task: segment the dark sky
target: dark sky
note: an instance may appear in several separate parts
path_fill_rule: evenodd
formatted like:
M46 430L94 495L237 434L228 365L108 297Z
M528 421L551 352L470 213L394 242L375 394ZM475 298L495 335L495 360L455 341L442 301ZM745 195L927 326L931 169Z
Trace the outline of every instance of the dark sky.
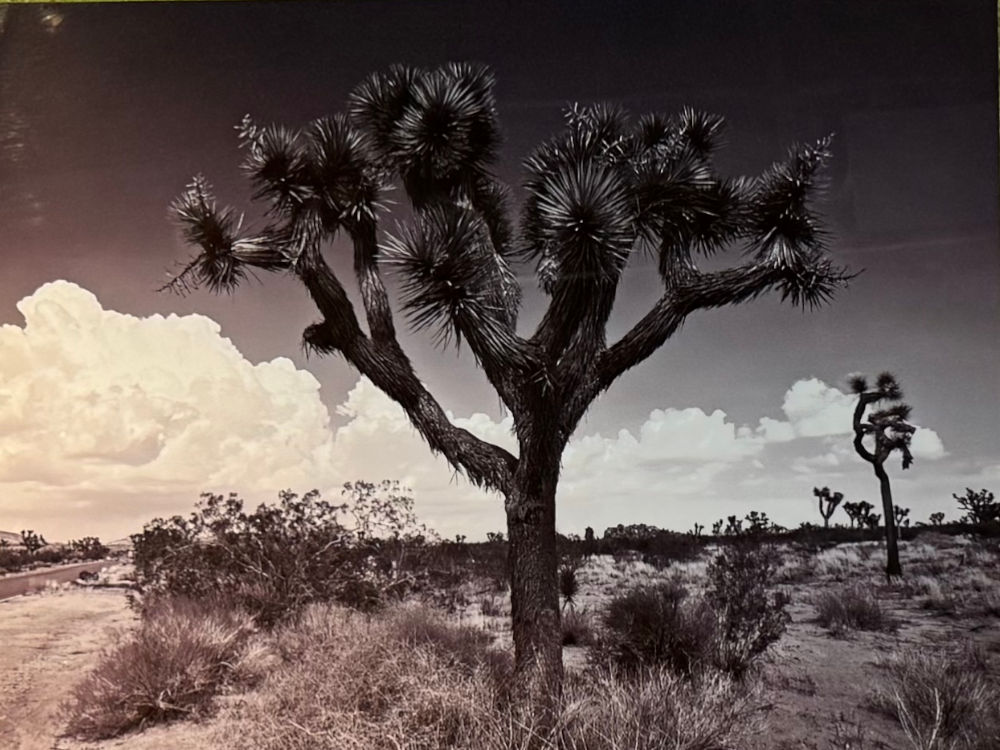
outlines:
M806 314L770 299L693 318L661 352L621 381L593 410L584 429L611 435L621 427L636 429L654 407L722 409L737 425L780 414L783 393L797 380L815 377L836 386L848 372L895 369L907 388L918 422L936 430L952 458L961 456L971 474L999 461L1000 407L997 97L996 13L993 2L897 0L523 3L414 0L390 2L162 3L9 7L0 39L0 323L24 325L15 304L49 280L67 279L93 292L105 308L135 315L199 312L212 317L251 363L284 355L317 375L332 411L357 380L341 361L306 361L299 345L301 330L316 317L302 291L286 279L268 277L228 298L200 292L185 298L153 293L169 269L187 256L166 208L194 174L205 173L223 201L246 205L234 126L243 115L295 125L341 109L347 93L368 72L398 62L429 66L452 60L477 60L494 67L505 142L497 172L516 187L522 159L560 124L560 111L567 102L614 101L639 114L691 105L723 114L728 122L727 146L718 159L724 172L755 174L781 156L790 143L836 134L825 208L835 257L863 274L829 308ZM448 409L499 415L496 399L470 363L419 338L407 342L417 366ZM611 334L619 334L656 298L658 281L638 257L624 285ZM541 307L530 269L524 269L526 324L537 320Z

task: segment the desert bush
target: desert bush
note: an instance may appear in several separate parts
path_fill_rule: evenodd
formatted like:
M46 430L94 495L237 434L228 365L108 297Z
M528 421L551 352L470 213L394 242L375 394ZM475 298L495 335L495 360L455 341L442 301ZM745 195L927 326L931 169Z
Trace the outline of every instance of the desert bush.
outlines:
M872 590L859 585L840 587L818 593L814 598L813 603L817 610L817 623L836 634L842 634L852 630L885 631L894 629L896 623L886 614Z
M31 557L24 549L18 549L2 548L0 551L0 571L11 572L16 572L27 566L31 561Z
M76 540L71 540L69 545L73 552L74 557L85 560L98 560L107 556L110 552L109 548L100 541L97 537L89 536Z
M687 590L676 581L634 586L608 603L602 618L602 633L590 656L595 665L612 664L628 673L633 673L652 666L665 665L681 674L690 674L711 658L715 633L715 618L702 601L689 598Z
M316 490L301 496L286 490L280 493L277 505L262 504L252 513L245 512L240 497L206 493L190 518L155 519L132 537L138 587L145 594L229 599L234 606L251 612L262 625L271 625L309 601L329 599L360 609L370 609L426 584L425 545L429 532L415 522L411 499L400 491L397 483L385 482L379 485L359 482L344 487L351 501L337 506L322 500Z
M161 599L149 605L135 634L119 634L112 645L103 652L95 669L76 686L65 709L69 715L68 734L87 740L110 738L147 725L176 718L201 715L210 710L214 696L238 674L246 680L254 673L240 664L253 629L250 617L226 607L180 599Z
M775 548L746 540L726 546L707 566L708 583L704 598L716 616L715 649L715 662L720 669L737 676L743 676L760 655L783 635L790 617L786 611L788 599L784 593L769 591L776 581L781 559Z
M1000 735L999 692L996 684L989 679L982 654L971 646L934 653L905 651L884 660L881 664L886 673L885 678L872 697L872 702L876 708L899 721L914 750L985 750L996 748Z

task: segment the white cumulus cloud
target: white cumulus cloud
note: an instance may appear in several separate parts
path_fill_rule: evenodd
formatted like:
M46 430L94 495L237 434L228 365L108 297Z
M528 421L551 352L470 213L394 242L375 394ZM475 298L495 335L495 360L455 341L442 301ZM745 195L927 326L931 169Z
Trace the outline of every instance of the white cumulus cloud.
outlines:
M60 281L46 284L17 305L26 323L0 327L0 483L7 492L1 508L14 524L31 510L29 487L45 495L45 510L71 527L75 516L93 522L91 504L105 497L107 513L147 518L155 511L184 500L177 510L190 508L201 490L275 491L281 488L321 485L332 480L333 441L327 411L319 398L319 381L284 358L252 365L220 331L218 324L202 315L137 317L103 309L94 295L74 284Z

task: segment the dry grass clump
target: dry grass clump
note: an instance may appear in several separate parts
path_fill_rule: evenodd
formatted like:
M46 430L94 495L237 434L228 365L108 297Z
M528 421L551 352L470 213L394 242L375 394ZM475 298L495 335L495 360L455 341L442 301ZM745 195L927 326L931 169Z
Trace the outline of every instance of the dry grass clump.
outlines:
M817 622L837 635L853 630L884 631L895 630L896 624L883 609L872 591L859 585L841 587L821 592L815 596L813 603L817 610Z
M642 750L725 750L745 747L747 739L759 729L762 716L754 689L715 673L684 681L666 669L646 670L632 676L606 670L567 680L562 711L554 735L541 739L523 724L506 691L510 665L509 655L491 650L480 631L446 622L425 609L398 609L370 618L328 606L312 605L298 619L275 635L286 662L239 704L229 708L216 729L216 747L262 750L382 750L390 747L411 750L518 750L529 746L541 750L610 750L626 747Z
M567 704L561 718L558 740L549 746L561 750L614 750L621 748L640 750L733 750L746 747L749 740L763 730L764 712L756 689L716 671L703 672L693 679L682 678L665 667L647 670L630 678L613 671L603 671L583 676L567 685Z
M277 647L286 663L263 683L260 689L223 720L219 735L219 746L265 750L318 750L322 748L381 748L404 747L415 750L456 747L488 717L501 690L505 655L487 650L489 636L473 628L449 624L426 609L400 608L372 618L326 605L310 605L295 622L276 633Z
M75 689L64 709L69 715L67 733L87 740L110 738L153 723L203 714L210 709L213 698L226 683L254 680L264 667L268 655L250 641L253 629L250 616L226 608L184 599L165 599L148 606L138 630L129 635L118 634L112 645L103 652L97 666Z
M988 678L984 655L975 649L968 647L957 651L933 653L902 652L881 662L888 675L872 698L873 706L899 721L914 750L995 750L1000 742L1000 689Z

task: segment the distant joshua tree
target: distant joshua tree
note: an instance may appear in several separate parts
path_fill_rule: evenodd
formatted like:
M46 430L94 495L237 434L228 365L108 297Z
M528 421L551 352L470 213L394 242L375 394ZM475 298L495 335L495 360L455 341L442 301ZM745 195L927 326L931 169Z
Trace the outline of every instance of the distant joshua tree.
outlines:
M1000 505L995 502L993 493L985 489L976 492L967 487L965 496L953 495L962 510L966 511L963 520L973 524L988 523L995 520L1000 520Z
M912 407L901 401L902 391L894 375L884 371L877 377L874 388L870 388L867 379L862 375L853 376L850 380L851 389L859 398L853 415L854 447L859 456L872 465L879 482L884 515L887 550L886 574L888 578L902 574L899 558L894 508L889 478L884 468L884 463L895 450L902 454L902 468L907 470L914 460L910 451L911 438L916 428L908 422ZM893 402L890 406L870 413L864 421L868 407L884 402ZM870 450L865 444L866 439L873 440L873 446Z
M843 503L843 508L849 517L852 529L856 526L859 528L864 528L864 520L873 508L873 506L865 501L859 501L857 502L847 502Z
M712 524L712 536L720 536L723 530L724 522L721 518Z
M910 509L901 507L897 505L893 505L893 514L894 520L897 526L909 526L909 521L908 517L910 513Z
M704 530L704 525L697 523L695 523L690 533L692 537L696 539L700 539Z
M22 530L20 533L22 544L29 554L33 554L48 544L42 535L38 534L32 530Z
M814 487L813 492L814 496L818 498L819 511L824 521L824 528L828 528L830 518L843 499L843 494L839 492L831 492L828 487L818 488Z
M932 525L939 526L943 523L945 515L943 512L935 512L930 514L929 519Z
M881 514L868 514L863 520L869 529L873 531L877 530L880 524L881 520Z

